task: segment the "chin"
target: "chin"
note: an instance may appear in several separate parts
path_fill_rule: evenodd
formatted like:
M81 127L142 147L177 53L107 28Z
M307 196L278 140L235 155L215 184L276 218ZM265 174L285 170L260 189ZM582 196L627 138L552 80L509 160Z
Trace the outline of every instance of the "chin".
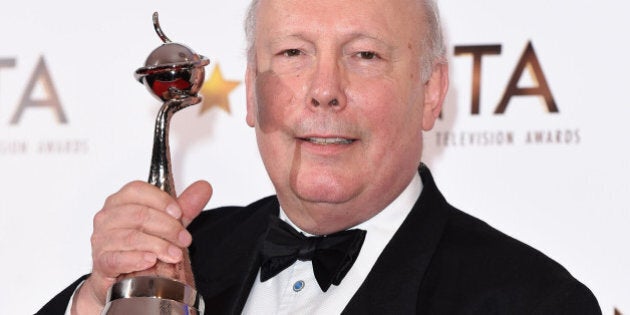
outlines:
M313 185L312 183L309 185L305 185L293 187L293 190L298 197L302 200L311 203L338 204L344 203L352 199L356 194L353 192L357 190L349 187L345 187L341 185L323 184L325 185Z
M340 204L346 202L352 198L349 195L338 191L321 190L315 191L307 190L305 191L297 191L296 194L301 200L311 203L336 204Z

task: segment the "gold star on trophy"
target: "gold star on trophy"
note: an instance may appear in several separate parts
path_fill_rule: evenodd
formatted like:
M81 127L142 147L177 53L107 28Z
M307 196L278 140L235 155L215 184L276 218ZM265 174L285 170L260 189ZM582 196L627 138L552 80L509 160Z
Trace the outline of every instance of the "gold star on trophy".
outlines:
M203 96L203 103L199 115L215 106L219 107L228 113L231 113L228 95L234 89L242 82L226 80L223 77L218 63L217 63L210 77L203 86L200 92Z

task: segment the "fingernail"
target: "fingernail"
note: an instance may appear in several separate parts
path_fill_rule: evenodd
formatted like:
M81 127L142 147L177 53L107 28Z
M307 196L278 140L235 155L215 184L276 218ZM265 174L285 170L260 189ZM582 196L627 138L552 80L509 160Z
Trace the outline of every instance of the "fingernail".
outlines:
M181 212L178 206L174 204L169 204L166 208L166 212L173 217L177 219L179 219L181 215Z
M181 259L182 255L182 250L176 246L170 245L168 249L168 252L169 256L175 260L179 261Z
M191 243L192 239L190 233L185 230L183 230L179 233L178 237L179 241L182 246L187 246Z

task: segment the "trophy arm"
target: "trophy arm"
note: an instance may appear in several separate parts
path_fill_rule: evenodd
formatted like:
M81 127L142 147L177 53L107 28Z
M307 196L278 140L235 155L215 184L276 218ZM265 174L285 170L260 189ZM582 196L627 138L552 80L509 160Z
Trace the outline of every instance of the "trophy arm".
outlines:
M169 129L171 118L178 111L187 107L201 102L203 98L196 96L187 96L165 101L159 111L156 120L153 147L150 170L148 182L166 192L173 197L177 198L172 171L172 166L170 154ZM183 249L184 255L182 262L175 264L170 264L159 261L153 268L143 271L125 275L124 278L149 275L154 276L171 278L190 285L194 287L194 279L191 268L187 249Z
M180 98L168 100L164 102L158 113L155 126L153 147L149 177L148 182L166 192L171 196L176 197L176 192L173 178L170 153L169 132L170 121L174 113L184 108L201 102L202 98L198 96L186 96Z

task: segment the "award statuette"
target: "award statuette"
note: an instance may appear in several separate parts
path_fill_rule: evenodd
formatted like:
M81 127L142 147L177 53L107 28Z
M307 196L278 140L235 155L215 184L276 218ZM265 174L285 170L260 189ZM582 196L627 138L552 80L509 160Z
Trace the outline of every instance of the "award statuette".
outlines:
M202 99L197 95L203 83L205 72L203 67L209 64L209 60L183 45L171 42L160 29L157 11L153 16L154 29L164 43L152 52L147 59L144 67L136 70L135 78L145 85L151 93L164 102L156 119L150 174L148 182L158 187L172 196L176 196L171 169L168 135L170 119L175 112L188 106L200 103ZM204 301L194 288L194 280L187 251L185 248L183 261L177 264L168 264L160 261L150 269L121 276L108 292L103 314L112 315L147 314L158 315L196 315L204 313Z

